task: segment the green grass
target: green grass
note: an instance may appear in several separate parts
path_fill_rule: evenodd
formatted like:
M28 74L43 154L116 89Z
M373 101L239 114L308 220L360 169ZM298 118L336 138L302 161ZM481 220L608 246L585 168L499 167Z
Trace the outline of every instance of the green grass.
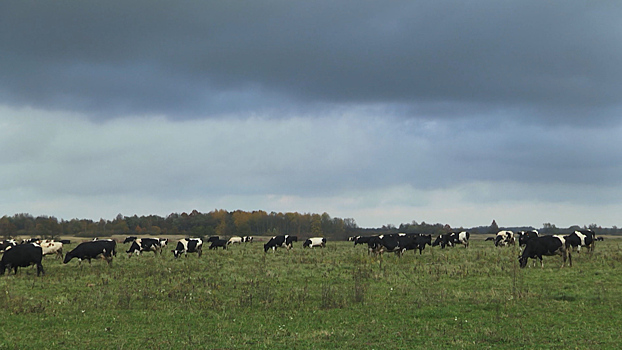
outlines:
M152 253L129 259L120 252L110 268L101 260L79 266L75 260L66 265L51 257L44 258L45 277L37 278L35 267L21 269L17 276L0 276L0 349L53 349L57 348L132 349L208 348L213 349L408 349L417 348L518 349L619 349L622 345L622 252L616 239L600 242L593 253L573 254L574 267L560 269L561 257L545 257L545 267L519 269L517 248L495 248L492 243L474 240L469 248L440 249L427 247L422 256L410 252L401 258L389 253L379 258L368 256L364 247L353 248L350 242L329 242L327 249L304 250L298 245L290 252L283 250L264 254L261 242L235 247L227 251L206 251L200 259L194 254L174 260L171 253L155 257ZM119 245L118 252L128 249L125 245Z

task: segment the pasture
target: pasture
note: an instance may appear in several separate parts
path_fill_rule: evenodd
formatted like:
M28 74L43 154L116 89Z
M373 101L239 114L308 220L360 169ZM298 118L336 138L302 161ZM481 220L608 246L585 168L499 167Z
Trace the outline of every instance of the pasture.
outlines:
M1 276L0 281L0 303L3 313L0 330L0 349L47 349L60 348L119 349L242 349L417 349L482 349L621 348L622 340L619 329L622 322L622 240L610 239L597 243L595 252L573 254L573 267L560 269L560 256L544 257L544 267L518 268L518 247L497 248L490 242L472 239L470 247L440 248L427 246L421 256L410 251L399 259L394 253L378 257L368 256L365 247L346 242L328 242L325 249L303 250L299 241L289 253L285 249L264 253L262 243L236 245L227 250L209 251L206 246L201 259L194 254L174 260L169 247L161 257L150 253L128 259L125 253L129 244L117 244L118 254L110 268L101 259L79 266L75 260L66 265L53 257L44 258L45 276L37 278L35 267L21 268L17 276Z

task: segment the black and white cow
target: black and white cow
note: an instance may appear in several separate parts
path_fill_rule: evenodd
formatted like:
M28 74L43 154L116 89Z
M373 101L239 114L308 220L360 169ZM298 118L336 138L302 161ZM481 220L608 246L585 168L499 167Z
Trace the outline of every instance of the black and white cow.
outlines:
M42 264L42 259L43 255L42 248L36 243L34 244L22 244L9 247L11 248L6 249L0 261L0 275L4 275L6 269L9 269L9 274L11 269L13 269L15 274L17 274L18 267L26 267L32 265L37 265L37 276L45 273Z
M91 263L91 259L94 259L100 257L107 261L110 266L114 255L114 246L110 242L105 240L98 240L96 241L89 241L81 243L75 248L66 254L63 263L66 264L72 260L73 258L77 258L80 265L82 260L88 260L89 264Z
M440 234L435 240L432 244L432 246L436 246L440 245L442 247L440 248L445 248L447 246L453 246L453 243L451 237L451 233L447 233L449 234Z
M130 247L126 252L130 258L134 254L139 255L143 252L147 252L152 251L156 255L162 252L162 243L161 239L157 238L136 238L132 243Z
M277 247L287 248L288 252L293 246L293 242L298 242L298 236L282 235L278 235L280 236L275 236L270 239L264 246L264 253L271 249L276 252Z
M12 239L7 239L9 240L4 240L0 242L0 253L2 253L8 248L17 245L16 241Z
M526 246L519 258L520 266L523 269L527 264L528 258L539 259L542 267L543 267L543 263L542 256L562 255L562 263L561 267L565 267L564 266L568 257L570 267L572 264L572 258L570 253L566 248L566 243L564 237L559 235L551 236L547 235L545 236L536 237L527 241Z
M513 231L505 230L501 230L503 231L499 231L495 237L495 246L500 247L515 245L515 240L514 233Z
M569 251L576 248L577 253L581 253L580 252L581 247L586 247L588 251L593 251L596 239L595 234L592 230L577 230L569 235L564 236L566 243L566 247Z
M532 230L530 231L520 231L516 234L518 235L519 246L524 247L530 239L537 237L539 237L539 232L536 230Z
M223 250L227 249L228 243L228 241L226 240L217 239L213 240L210 240L211 244L209 247L210 250L219 248L220 246ZM210 239L212 238L211 236Z
M314 237L307 239L303 244L303 248L310 248L319 247L324 248L326 244L326 238L322 237Z
M176 249L172 250L175 258L178 258L181 254L185 254L186 258L188 253L197 253L200 258L202 254L202 247L203 241L199 238L185 238L180 240L179 240L177 244Z
M254 238L253 236L243 236L242 239L243 242L246 243L252 243Z
M464 248L468 248L469 244L470 233L467 231L462 231L460 232L456 232L452 234L452 237L454 245L462 244L466 247Z

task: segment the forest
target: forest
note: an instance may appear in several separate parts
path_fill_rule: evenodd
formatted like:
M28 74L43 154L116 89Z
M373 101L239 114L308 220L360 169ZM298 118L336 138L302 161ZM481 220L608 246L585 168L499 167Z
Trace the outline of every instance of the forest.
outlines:
M230 212L222 209L217 209L206 213L197 211L169 214L166 218L157 215L139 216L124 216L120 213L112 220L72 219L68 221L51 216L34 216L24 213L0 217L0 236L6 239L19 236L48 238L77 237L108 237L112 235L181 235L195 237L220 236L266 236L283 234L296 235L303 237L322 236L335 240L346 240L348 236L395 233L399 232L431 234L435 235L465 228L453 228L446 224L429 224L424 222L418 223L414 221L396 226L390 224L377 228L360 228L353 218L333 218L327 213L320 214L289 212L268 212L260 210L250 212L238 210ZM586 226L572 226L568 228L559 228L550 223L544 223L541 228L537 228L541 233L548 234L566 233L572 230L590 228L598 234L621 235L622 231L616 227L604 228L594 224ZM499 229L520 230L535 229L531 227L499 227L493 219L492 225L467 228L473 234L495 234Z

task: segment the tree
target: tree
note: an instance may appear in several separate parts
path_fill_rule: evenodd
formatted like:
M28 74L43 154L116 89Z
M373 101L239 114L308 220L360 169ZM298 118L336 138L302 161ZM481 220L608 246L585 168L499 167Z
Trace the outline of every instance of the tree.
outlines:
M499 232L499 228L495 220L493 219L492 223L491 223L489 232L494 233L495 233Z

